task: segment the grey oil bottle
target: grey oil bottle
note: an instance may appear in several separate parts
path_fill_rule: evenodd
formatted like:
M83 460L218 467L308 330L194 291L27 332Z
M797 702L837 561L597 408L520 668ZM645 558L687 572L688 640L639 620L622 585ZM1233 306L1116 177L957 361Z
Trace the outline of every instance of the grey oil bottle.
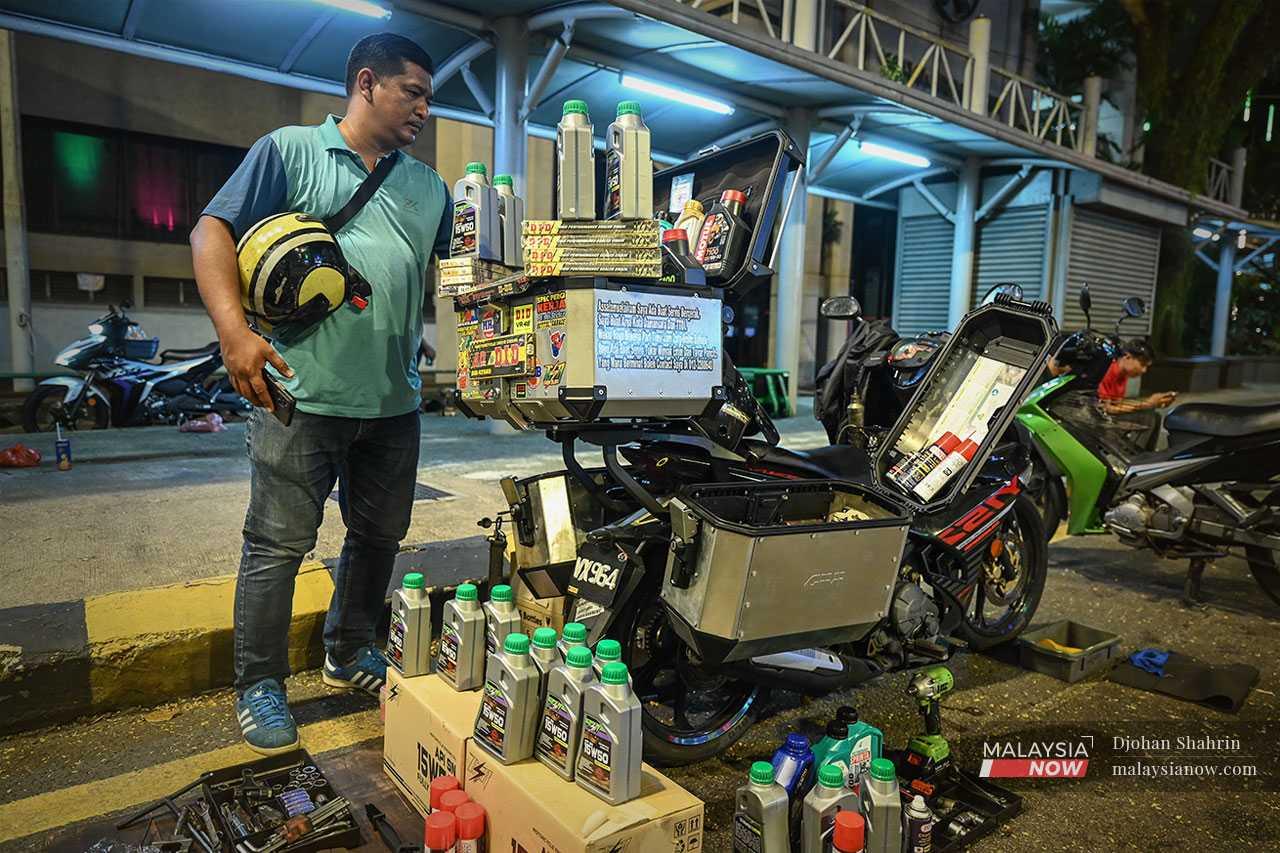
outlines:
M595 683L590 650L584 646L575 646L568 650L564 664L553 669L548 680L535 750L535 757L567 781L573 781L576 767L578 743L581 729L584 694L587 688Z
M548 678L553 669L562 662L557 647L558 635L554 628L542 627L534 631L530 653L533 660L539 671L539 700L545 697Z
M846 810L858 811L859 807L858 796L846 786L846 773L843 767L833 763L822 764L819 769L817 782L803 800L801 824L801 853L830 853L836 813Z
M860 789L860 810L866 822L866 853L900 853L903 843L903 826L901 797L893 763L889 759L877 758L870 762L869 769L862 779Z
M445 603L442 618L441 638L436 664L437 671L455 690L464 691L477 689L483 685L486 655L484 646L485 624L484 614L478 601L478 591L476 585L465 583L458 586L454 599Z
M563 103L562 118L557 127L556 147L557 183L556 205L557 217L562 220L592 220L596 219L594 136L587 103L581 100L568 100Z
M557 644L557 649L562 660L566 660L570 649L577 646L586 646L587 636L587 628L580 622L569 622L564 625L561 638Z
M489 184L486 168L483 163L473 162L466 165L464 177L455 183L453 198L453 224L450 247L450 258L472 257L501 262L502 258L501 229L497 191Z
M643 120L641 103L637 101L623 101L618 103L615 121L609 125L606 134L606 174L604 219L619 218L625 220L648 219L653 217L653 172L651 154L650 132Z
M474 729L475 741L505 765L532 757L539 714L538 691L539 672L529 654L530 641L527 635L517 632L506 635L502 651L489 655L483 695Z
M387 659L402 674L410 677L429 673L431 665L429 646L431 639L430 602L424 586L424 576L420 573L415 572L404 575L401 588L393 591L387 649Z
M483 607L485 622L485 649L486 659L502 649L505 638L510 634L520 630L520 615L514 604L512 587L504 584L495 586L490 590L490 599Z
M575 777L577 784L614 806L639 796L641 779L642 723L640 702L632 691L626 664L612 661L603 667L599 683L588 685L583 697L583 721L580 733Z
M759 761L752 764L748 783L738 788L736 793L733 832L733 853L790 853L789 820L789 799L786 789L773 781L773 767L769 762Z
M521 239L524 216L524 200L515 194L512 175L494 175L494 187L497 192L497 197L501 234L502 256L501 262L506 266L518 268L523 267L522 245Z

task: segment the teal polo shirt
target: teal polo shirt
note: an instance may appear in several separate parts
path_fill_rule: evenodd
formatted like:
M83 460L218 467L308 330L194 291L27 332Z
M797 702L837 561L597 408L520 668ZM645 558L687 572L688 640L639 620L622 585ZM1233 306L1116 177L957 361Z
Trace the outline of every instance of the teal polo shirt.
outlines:
M320 415L366 418L397 416L417 409L420 401L420 376L417 368L429 261L447 254L451 225L451 200L444 180L429 166L397 150L395 165L365 207L335 236L346 258L371 283L372 298L363 312L346 303L296 342L272 341L294 372L294 379L283 380L303 412ZM339 118L331 115L322 125L283 127L259 139L203 213L227 221L237 239L263 218L285 212L301 212L324 219L344 207L369 173L358 154L349 148L338 128Z

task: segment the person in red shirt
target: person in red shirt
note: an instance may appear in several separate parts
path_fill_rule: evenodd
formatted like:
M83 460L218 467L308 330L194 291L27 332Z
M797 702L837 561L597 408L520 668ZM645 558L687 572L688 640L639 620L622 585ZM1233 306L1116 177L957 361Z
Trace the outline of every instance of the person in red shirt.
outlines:
M1098 396L1107 412L1124 413L1161 408L1172 404L1176 398L1176 392L1156 393L1144 398L1126 399L1128 380L1144 375L1154 360L1154 353L1149 343L1140 339L1133 339L1124 345L1121 356L1113 361L1097 388Z

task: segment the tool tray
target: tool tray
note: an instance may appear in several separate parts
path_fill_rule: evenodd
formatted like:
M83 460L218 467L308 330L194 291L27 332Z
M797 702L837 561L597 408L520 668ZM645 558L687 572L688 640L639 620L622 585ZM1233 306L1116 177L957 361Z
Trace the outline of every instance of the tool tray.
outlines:
M969 313L935 356L926 375L893 427L884 436L873 455L873 474L877 488L888 493L915 512L927 512L945 505L974 481L1015 416L1022 400L1039 379L1057 328L1049 304L1042 302L1023 302L1001 294L994 302ZM988 429L973 458L932 497L925 499L892 483L885 474L898 460L932 443L946 430L964 440L970 431L985 425Z
M950 764L927 780L926 791L931 785L932 793L926 793L912 786L903 786L901 791L904 810L915 794L922 794L936 818L931 831L933 850L939 853L962 850L994 832L1000 826L1018 815L1022 808L1022 797L1002 787ZM946 828L958 815L965 812L974 812L983 820L977 827L965 827L966 833L957 837L949 834ZM944 809L939 805L946 800L954 800L957 804Z
M223 812L223 805L237 803L236 787L242 783L245 771L252 773L259 784L281 792L295 787L305 791L314 804L322 796L327 803L340 796L320 771L313 758L304 749L293 751L226 768L209 773L203 783L204 799L209 803L224 839L231 839L230 845L224 845L224 850L245 853L259 849L275 838L275 826L270 826L244 835ZM332 835L321 832L311 834L324 836L311 841L304 837L296 842L273 849L273 853L298 853L360 846L363 841L354 812L354 806L348 803L347 810L351 829ZM288 817L277 793L263 802ZM290 778L295 769L301 778ZM308 767L313 769L310 773L302 770Z
M678 633L708 662L733 661L771 653L858 640L887 614L910 521L898 506L864 485L832 480L701 485L684 490L669 503L674 545L667 562L662 594ZM829 520L851 510L863 516L854 520Z

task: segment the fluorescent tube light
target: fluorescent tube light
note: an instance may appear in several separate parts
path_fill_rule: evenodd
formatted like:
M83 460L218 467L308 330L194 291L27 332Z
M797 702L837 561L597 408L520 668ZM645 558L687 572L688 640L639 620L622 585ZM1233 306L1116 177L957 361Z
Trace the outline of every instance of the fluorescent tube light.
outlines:
M1193 231L1194 236L1203 240L1211 238L1214 234L1214 232L1208 229L1201 227L1196 227Z
M736 109L730 104L640 77L624 72L622 72L620 80L622 86L723 115L732 115Z
M859 147L862 152L868 155L922 168L926 168L931 165L931 161L925 157L903 151L873 142L859 141Z
M367 0L311 0L311 2L337 9L351 12L368 17L385 20L391 18L392 10Z

